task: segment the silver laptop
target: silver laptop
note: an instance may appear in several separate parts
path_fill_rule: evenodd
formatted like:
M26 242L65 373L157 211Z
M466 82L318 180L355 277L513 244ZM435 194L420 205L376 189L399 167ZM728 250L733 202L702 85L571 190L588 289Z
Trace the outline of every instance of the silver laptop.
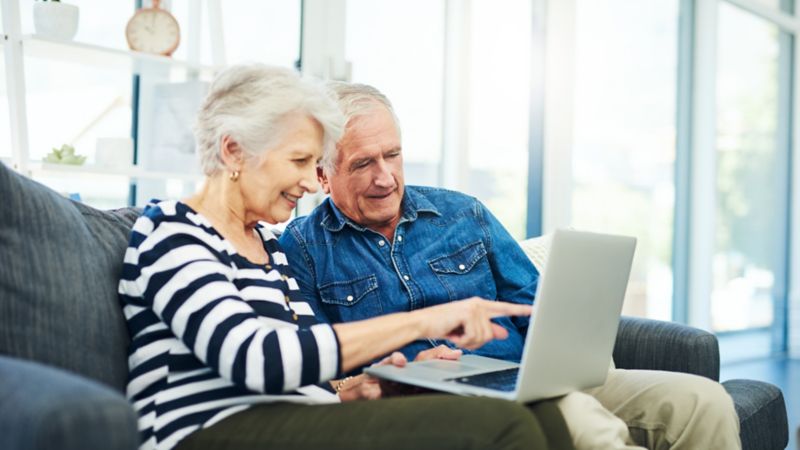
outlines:
M474 355L466 355L457 361L435 360L411 362L403 368L388 365L370 367L364 371L374 376L393 381L456 394L493 397L526 402L559 396L577 390L603 385L608 372L636 243L636 238L558 229L554 234L545 269L539 281L536 298L536 308L528 330L520 364Z

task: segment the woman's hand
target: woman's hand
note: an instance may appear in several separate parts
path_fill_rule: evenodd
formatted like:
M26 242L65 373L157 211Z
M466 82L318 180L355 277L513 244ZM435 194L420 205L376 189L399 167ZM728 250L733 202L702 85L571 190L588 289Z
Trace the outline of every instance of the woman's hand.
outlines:
M361 400L373 400L381 398L383 394L382 381L366 374L360 374L360 375L338 381L331 382L335 388L338 386L338 394L342 402ZM403 354L399 352L393 352L393 353L374 365L394 365L398 367L403 367L407 364L407 360Z
M470 349L475 349L492 339L505 339L508 335L507 330L491 321L492 318L504 316L523 316L530 315L532 309L530 305L523 305L497 301L491 301L474 297L469 299L444 304L417 310L412 312L420 323L422 336L435 339L448 339L459 347Z
M443 304L409 312L397 313L360 321L333 324L340 346L342 370L346 372L358 368L379 356L404 346L409 343L423 338L438 339L448 339L459 347L467 349L476 349L491 339L505 339L508 333L504 328L491 322L492 318L506 316L527 316L531 314L531 306L497 301L484 300L476 298Z
M353 377L348 377L341 380L332 382L334 386L339 388L337 394L342 402L361 400L373 400L381 397L381 391L380 386L375 379L365 374L361 374Z

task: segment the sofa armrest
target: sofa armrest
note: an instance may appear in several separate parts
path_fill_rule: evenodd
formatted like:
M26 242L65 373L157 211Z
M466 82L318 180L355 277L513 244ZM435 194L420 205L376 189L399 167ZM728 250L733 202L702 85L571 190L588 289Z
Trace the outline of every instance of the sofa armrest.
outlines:
M139 434L136 421L136 415L129 402L117 392L92 380L58 369L33 362L0 355L0 449L32 450L57 448L68 450L100 448L118 450L135 450L139 443Z
M752 380L734 379L721 383L734 401L736 412L740 420L740 425L742 441L742 448L748 450L767 450L786 449L789 439L789 431L786 406L782 392L779 388L769 383Z
M623 316L620 323L613 354L615 364L618 368L673 371L700 375L718 381L720 371L719 348L717 338L712 334L699 329L675 323Z

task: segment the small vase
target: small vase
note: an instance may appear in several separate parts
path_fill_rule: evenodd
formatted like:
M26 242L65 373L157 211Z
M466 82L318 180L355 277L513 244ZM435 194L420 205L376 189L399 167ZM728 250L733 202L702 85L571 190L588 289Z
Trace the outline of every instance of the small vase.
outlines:
M34 26L36 31L36 35L41 37L59 40L72 40L77 32L79 17L79 9L77 6L60 2L46 1L37 1L33 4L34 22Z

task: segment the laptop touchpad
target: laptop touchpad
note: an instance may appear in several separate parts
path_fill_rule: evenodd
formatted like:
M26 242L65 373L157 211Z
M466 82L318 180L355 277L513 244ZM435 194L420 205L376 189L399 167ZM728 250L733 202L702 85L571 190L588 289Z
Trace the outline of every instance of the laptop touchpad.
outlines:
M440 360L427 360L414 363L419 368L423 368L442 372L446 372L450 377L455 376L471 374L483 372L488 369L485 367L471 365L462 361Z
M426 371L434 371L444 378L450 378L500 370L507 369L520 366L518 364L497 359L489 358L473 355L465 355L459 360L453 361L442 359L430 359L426 361L419 361L415 362L411 365L418 369L422 369Z

